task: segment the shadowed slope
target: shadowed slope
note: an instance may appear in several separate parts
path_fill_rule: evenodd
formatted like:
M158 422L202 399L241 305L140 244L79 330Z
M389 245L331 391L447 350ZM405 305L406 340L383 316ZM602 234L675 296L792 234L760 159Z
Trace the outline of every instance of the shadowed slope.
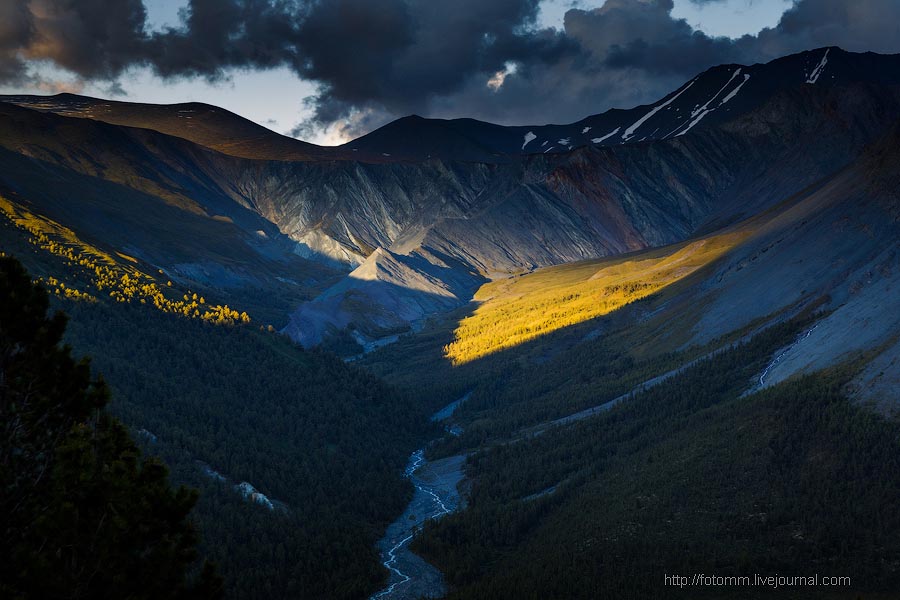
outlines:
M235 157L266 160L301 161L340 157L343 153L278 134L253 122L221 108L200 103L192 103L165 105L124 102L105 100L70 94L60 94L53 96L0 96L0 102L5 102L44 112L99 121L112 124L153 130L184 139Z
M715 127L758 109L779 93L808 86L823 88L861 83L880 85L900 85L900 56L847 52L835 46L806 51L777 59L765 64L743 65L719 65L705 71L654 103L627 109L613 109L570 124L536 124L516 126L502 126L470 119L425 119L416 116L404 117L341 147L390 160L422 160L428 158L502 162L522 154L562 154L581 146L613 146L625 143L669 139Z

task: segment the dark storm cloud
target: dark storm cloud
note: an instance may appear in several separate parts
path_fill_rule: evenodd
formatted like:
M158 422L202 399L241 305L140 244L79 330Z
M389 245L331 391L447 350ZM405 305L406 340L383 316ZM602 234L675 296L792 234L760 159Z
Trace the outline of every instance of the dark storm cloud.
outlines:
M49 61L88 81L103 82L113 87L129 67L146 66L165 78L223 78L233 69L263 69L285 66L319 86L317 95L306 100L314 115L298 132L339 121L354 135L413 111L432 116L471 116L502 122L536 123L570 121L612 106L628 106L658 98L701 70L722 62L755 62L814 47L837 44L851 50L900 51L900 1L797 0L777 26L738 40L710 37L671 16L672 0L609 0L593 10L573 9L566 13L564 30L539 30L535 23L540 0L190 0L181 26L151 33L146 27L146 9L140 0L4 0L0 4L0 81L20 83L36 76L30 61ZM720 0L690 0L699 3Z
M183 26L148 36L143 42L145 62L154 68L157 73L166 78L198 76L213 80L223 77L230 68L272 68L297 62L300 40L297 24L306 12L303 4L284 0L191 0L185 13Z
M297 24L306 12L307 4L288 0L190 0L182 27L151 33L146 30L146 9L142 0L1 0L0 5L0 78L6 81L24 73L24 61L48 61L86 80L113 81L129 68L135 66L148 66L164 77L191 77L220 78L227 70L237 68L267 68L294 63L298 47Z
M755 48L760 54L771 57L806 49L834 45L852 51L870 51L884 53L900 53L900 3L896 0L804 0L795 3L784 15L775 28L763 30L758 36L741 40L742 45Z
M566 42L576 50L551 63L539 63L524 61L514 77L508 77L502 88L493 94L476 83L450 98L442 98L437 112L448 116L461 109L494 120L516 123L537 123L572 121L613 106L628 107L658 98L683 83L685 79L710 66L724 62L737 62L749 56L747 51L726 38L713 38L694 30L684 20L672 19L672 0L608 0L601 7L589 10L573 9L566 12L564 24Z
M87 78L107 79L118 74L134 62L142 59L143 49L139 43L146 15L146 11L141 0L119 0L113 3L106 0L32 0L28 3L31 13L34 30L30 42L24 53L26 57L51 60L59 66Z
M564 36L535 33L532 28L539 4L538 0L461 0L451 3L428 0L387 0L375 3L368 0L339 0L318 5L300 27L302 61L296 68L302 76L323 83L315 105L317 119L328 122L345 117L357 109L366 109L355 124L357 129L368 128L372 120L383 121L386 116L428 112L434 99L457 92L475 77L484 82L509 61L552 64L568 52L578 51Z
M683 20L676 20L671 17L673 2L669 0L642 3L631 0L609 0L602 8L593 11L575 10L567 12L565 24L567 33L579 40L582 46L590 51L593 57L611 68L636 67L652 73L691 75L713 63L732 62L740 58L738 49L729 38L713 38L695 30Z
M27 0L11 0L0 4L0 81L11 81L18 82L25 74L26 66L22 58L18 53L20 49L29 46L34 31L32 15L27 6Z

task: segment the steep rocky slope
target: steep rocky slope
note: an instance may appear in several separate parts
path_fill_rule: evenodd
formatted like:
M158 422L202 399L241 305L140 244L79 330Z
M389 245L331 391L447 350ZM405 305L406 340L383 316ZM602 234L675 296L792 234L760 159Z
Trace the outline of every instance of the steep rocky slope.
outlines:
M411 165L372 165L361 167L367 179L390 173L390 180L400 182L395 188L371 187L367 194L365 229L353 224L353 211L314 219L330 239L363 241L399 254L415 254L438 263L449 258L483 277L492 278L545 266L663 245L716 229L758 213L824 180L850 163L900 115L900 96L896 87L857 85L827 88L805 86L780 93L756 111L718 127L669 140L602 148L585 147L564 155L533 156L505 164L460 166L448 172L455 178L459 172L480 177L460 183L461 201L445 203L437 213L426 195L410 194L437 161L428 162L411 172ZM294 319L308 322L307 312L332 312L341 299L339 293L329 293L300 308ZM360 180L347 173L351 165L332 166L345 174L331 179L347 182L346 199ZM341 292L368 296L352 279L341 284ZM392 202L411 209L404 221L388 208ZM291 169L313 171L313 165L291 165ZM316 202L311 197L300 204L308 211ZM369 296L369 304L380 304L379 297ZM271 214L276 223L287 215ZM389 213L393 218L389 221L378 218Z
M694 364L796 318L803 325L772 348L766 361L735 384L752 390L773 385L794 377L852 361L851 395L888 412L900 412L898 340L900 336L900 280L900 179L900 120L848 166L755 215L706 235L663 247L546 268L483 285L476 294L476 303L434 320L421 331L365 357L362 362L398 385L427 386L426 396L448 402L464 395L468 398L461 411L462 441L449 435L447 445L454 453L500 434L502 440L527 427L587 419L631 398L631 391L654 386Z
M296 244L256 211L233 197L198 167L198 156L215 153L179 139L147 130L124 128L84 119L74 119L33 111L7 104L0 104L0 195L33 213L73 230L78 237L112 254L121 253L139 261L144 272L163 275L194 289L224 291L220 296L247 307L264 323L283 324L285 312L333 278L336 272L320 263L304 259L295 252Z
M288 332L312 344L328 331L350 327L367 340L403 330L435 312L466 303L482 281L541 267L663 245L715 230L758 213L821 182L855 160L865 146L882 135L900 115L900 93L893 56L851 54L832 48L800 54L746 69L753 74L737 95L719 80L743 67L718 67L699 76L656 105L640 108L646 118L632 116L631 134L613 145L591 144L562 153L508 155L502 160L452 160L436 156L422 160L338 160L305 154L296 160L264 160L280 153L280 145L235 116L208 109L189 140L102 121L116 121L168 130L187 119L181 108L87 103L72 97L40 100L17 97L0 104L2 188L30 203L36 211L173 274L211 285L278 290L297 304L344 272L346 277L294 312ZM693 127L651 142L637 135L670 113L708 109L728 97L728 107L708 113ZM458 133L425 135L432 122L410 118L405 137L451 148L460 140ZM243 141L268 151L234 151ZM477 123L466 121L466 132L483 131ZM222 128L234 132L218 143L216 137ZM392 139L389 127L372 135Z
M703 312L693 329L691 343L702 343L762 317L817 302L829 313L806 335L785 351L771 367L760 385L770 386L799 373L809 373L838 363L860 352L868 352L870 361L877 355L878 368L869 368L857 378L858 394L863 400L900 402L897 389L884 384L897 376L900 303L900 199L897 192L900 181L900 121L856 162L833 177L814 191L786 205L762 224L752 240L731 256L695 293L702 296Z

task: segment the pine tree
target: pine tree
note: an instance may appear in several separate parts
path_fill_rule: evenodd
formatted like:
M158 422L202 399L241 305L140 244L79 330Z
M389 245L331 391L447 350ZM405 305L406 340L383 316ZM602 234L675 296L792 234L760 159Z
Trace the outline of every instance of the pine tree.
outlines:
M21 599L42 598L220 598L222 585L212 566L205 564L197 577L188 576L197 560L196 535L187 518L196 500L196 491L170 488L166 467L155 460L143 458L122 424L103 411L110 395L102 379L92 380L88 360L74 361L68 347L60 345L67 319L60 312L48 317L48 294L32 281L17 260L0 256L0 486L0 597Z

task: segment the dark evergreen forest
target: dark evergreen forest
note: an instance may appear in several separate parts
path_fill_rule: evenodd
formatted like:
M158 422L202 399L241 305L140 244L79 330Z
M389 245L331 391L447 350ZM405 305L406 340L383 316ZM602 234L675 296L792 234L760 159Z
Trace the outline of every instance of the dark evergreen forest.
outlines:
M679 375L595 417L520 441L489 443L471 455L466 469L472 485L468 509L427 525L413 547L441 569L456 588L450 598L640 598L663 597L706 598L807 598L890 597L900 586L900 518L891 507L900 496L900 425L848 401L843 389L857 366L854 362L745 396L767 361L810 323L808 318L773 327L746 343L696 364ZM664 575L695 573L722 575L785 574L851 575L852 587L835 590L812 589L678 588L664 586Z

